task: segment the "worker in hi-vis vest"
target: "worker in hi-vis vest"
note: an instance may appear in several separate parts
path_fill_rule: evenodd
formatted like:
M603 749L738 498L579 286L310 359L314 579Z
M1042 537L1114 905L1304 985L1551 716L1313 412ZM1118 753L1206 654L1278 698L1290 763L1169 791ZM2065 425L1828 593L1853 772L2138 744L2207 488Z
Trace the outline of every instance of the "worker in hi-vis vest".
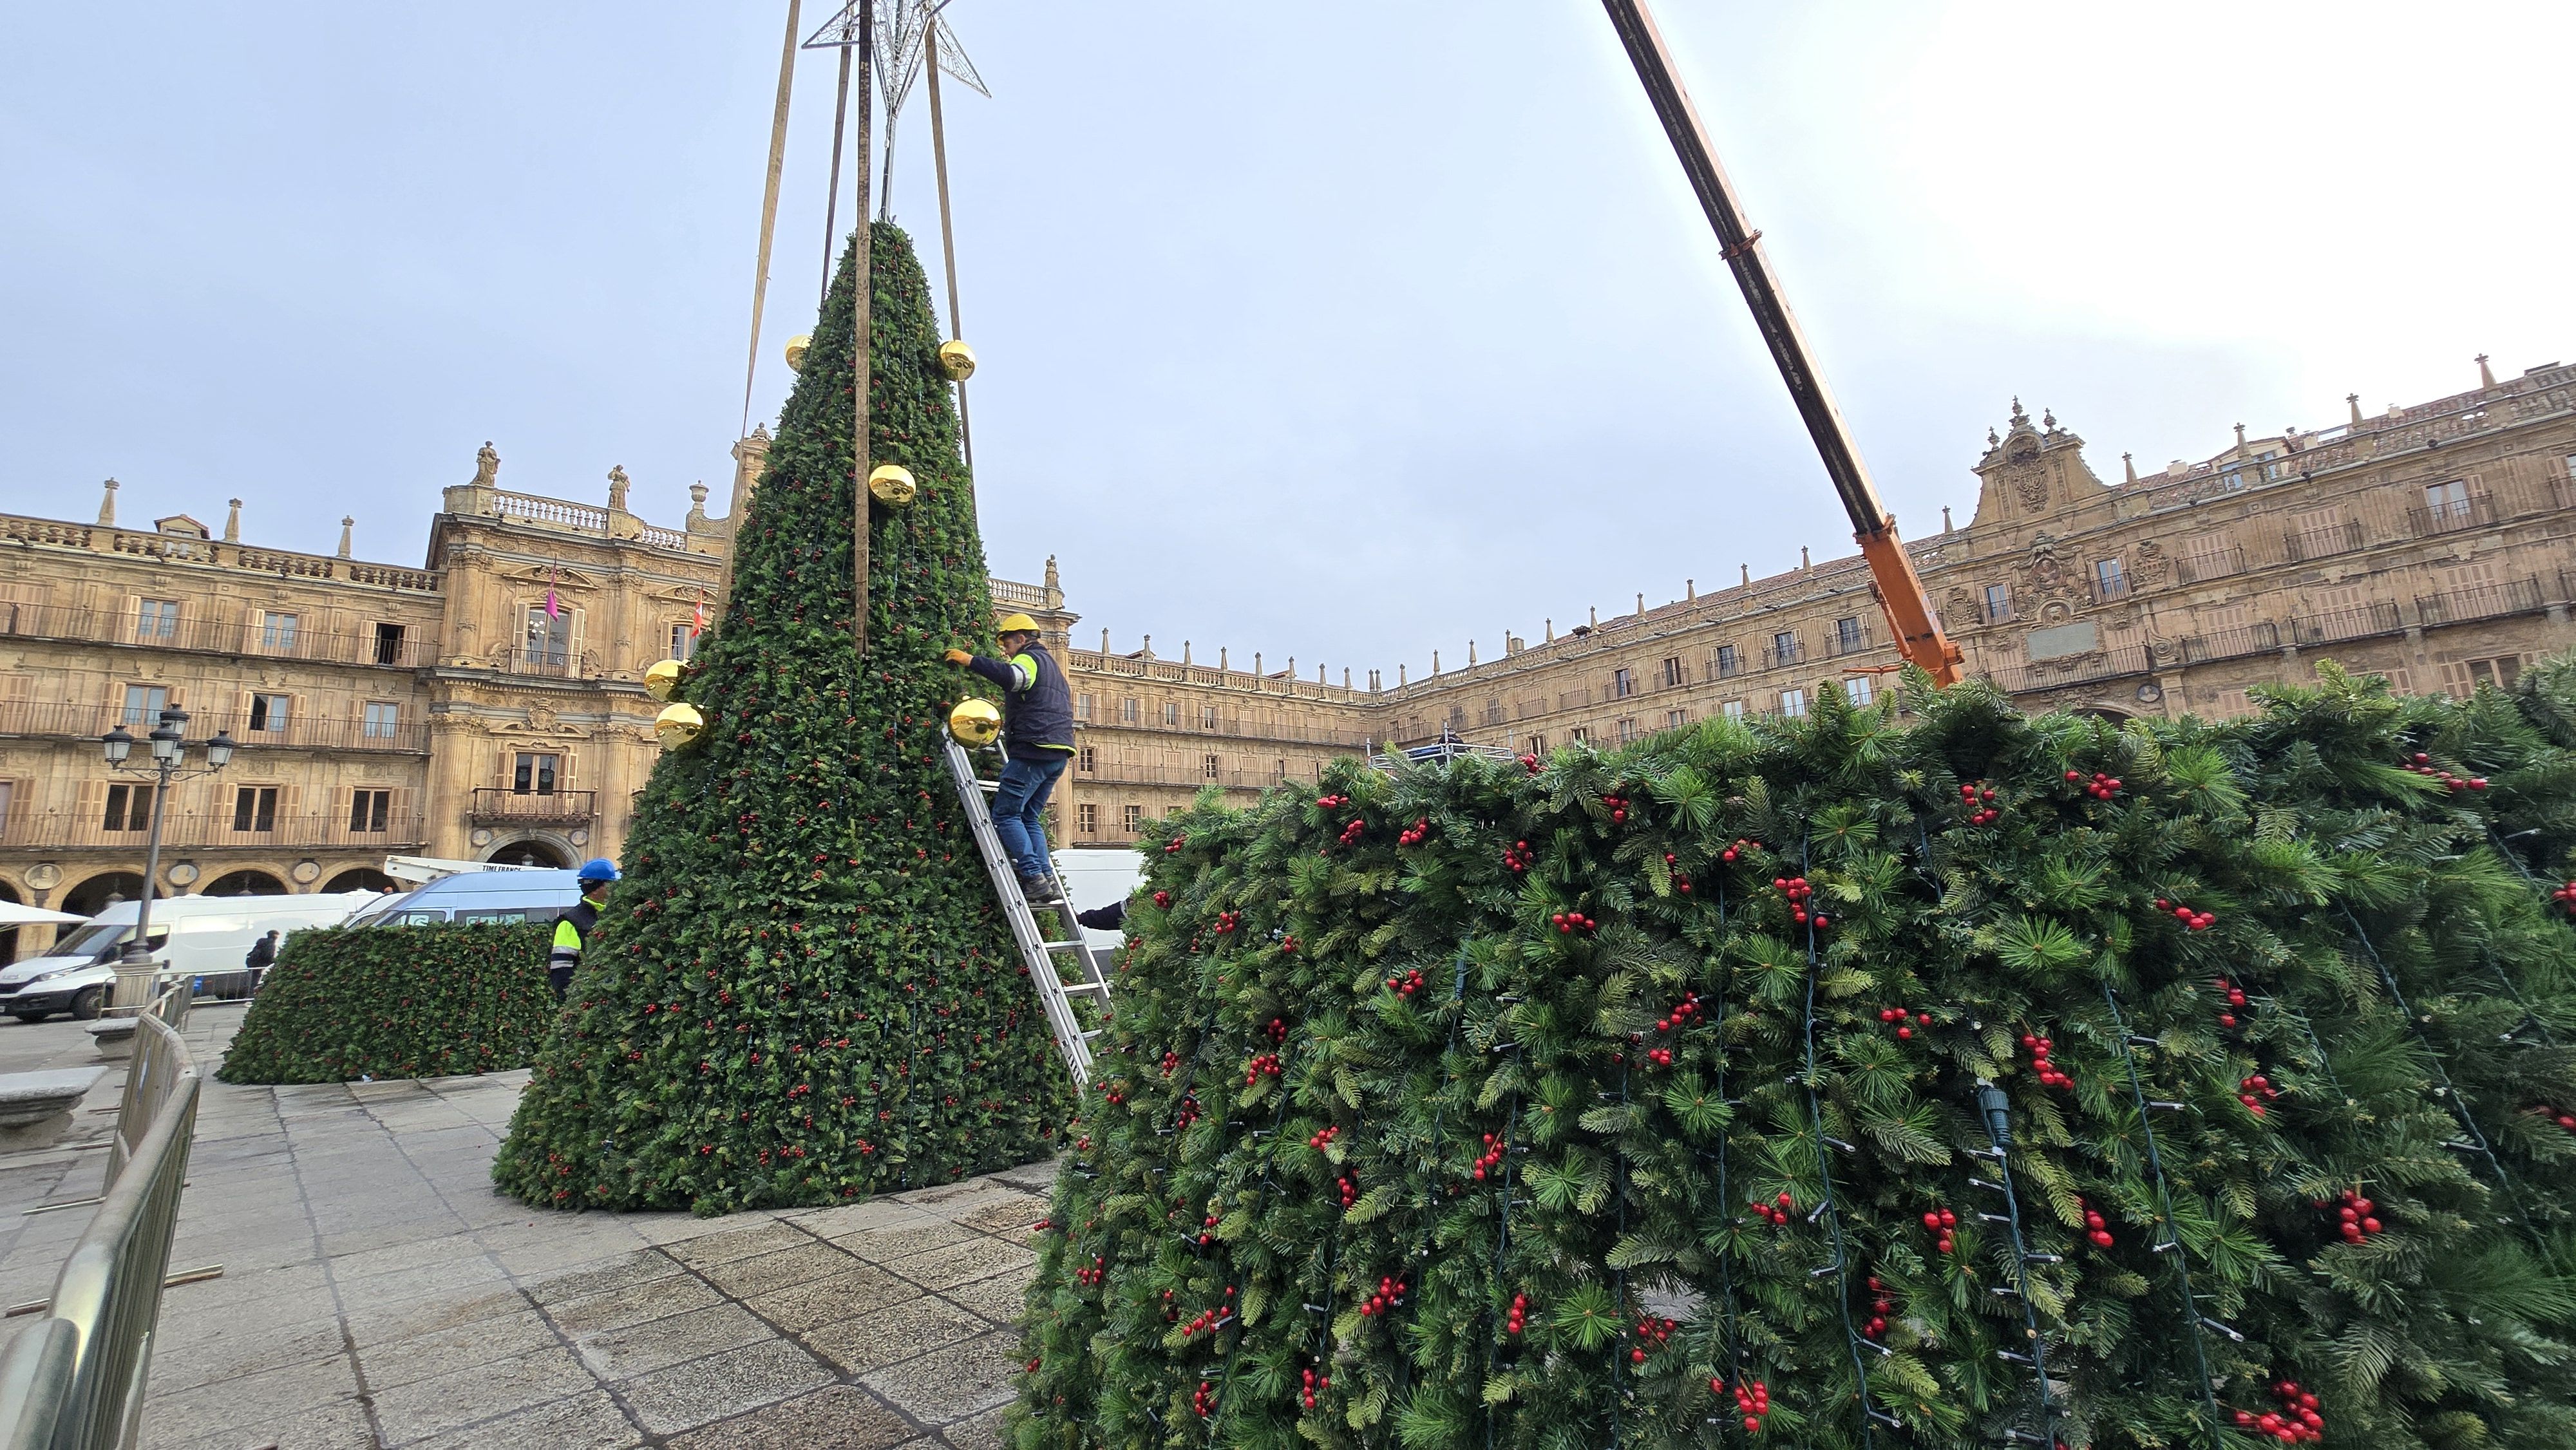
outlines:
M1066 679L1040 642L1037 623L1025 613L1011 613L998 621L1001 658L980 657L952 647L944 658L1000 685L1004 691L1002 741L1006 759L990 809L995 830L1012 861L1024 894L1033 901L1051 900L1058 896L1041 817L1052 788L1074 753L1071 696Z
M586 939L597 923L610 886L620 878L617 866L603 857L587 861L577 873L582 899L557 919L547 967L547 977L560 1002L566 997L571 979L582 957Z

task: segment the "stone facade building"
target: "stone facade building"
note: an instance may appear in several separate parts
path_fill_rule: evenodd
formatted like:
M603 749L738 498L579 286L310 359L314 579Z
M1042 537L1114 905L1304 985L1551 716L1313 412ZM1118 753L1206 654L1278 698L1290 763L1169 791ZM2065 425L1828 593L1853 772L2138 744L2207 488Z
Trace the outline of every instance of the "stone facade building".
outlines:
M240 544L236 509L220 535L181 515L133 530L116 525L112 482L95 523L0 516L0 896L83 911L139 889L149 798L99 760L98 734L181 706L197 743L224 727L245 745L227 771L181 783L166 806L164 892L379 886L388 854L555 863L617 853L655 753L643 670L687 649L699 605L714 613L731 537L768 445L758 432L737 444L729 511L709 518L702 487L680 528L650 526L627 509L625 473L611 469L604 507L504 489L488 444L471 481L446 490L422 567L385 565L327 557ZM2245 437L2206 461L2103 481L2070 430L2019 407L1977 460L1974 516L1909 545L1968 667L2035 709L2064 706L2112 716L2239 714L2257 684L2310 678L2322 658L2425 692L2507 683L2536 655L2576 644L2576 367L2547 366L2498 383L2483 365L2476 390L2311 432ZM1310 780L1332 756L1454 735L1514 752L1626 740L1718 715L1799 715L1829 688L1868 699L1896 662L1865 568L1855 554L1556 631L1421 679L1339 678L1154 654L1080 648L1052 559L1040 585L994 580L996 608L1035 614L1073 681L1079 754L1056 799L1058 844L1121 846L1210 786L1241 800L1282 779Z

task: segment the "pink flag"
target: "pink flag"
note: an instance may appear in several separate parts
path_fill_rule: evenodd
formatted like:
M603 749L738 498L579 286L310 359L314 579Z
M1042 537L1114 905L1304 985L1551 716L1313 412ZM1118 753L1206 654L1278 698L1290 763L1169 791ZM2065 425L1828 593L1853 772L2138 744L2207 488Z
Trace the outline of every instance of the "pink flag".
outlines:
M703 634L706 624L706 603L702 596L697 602L693 614L691 633L693 637Z

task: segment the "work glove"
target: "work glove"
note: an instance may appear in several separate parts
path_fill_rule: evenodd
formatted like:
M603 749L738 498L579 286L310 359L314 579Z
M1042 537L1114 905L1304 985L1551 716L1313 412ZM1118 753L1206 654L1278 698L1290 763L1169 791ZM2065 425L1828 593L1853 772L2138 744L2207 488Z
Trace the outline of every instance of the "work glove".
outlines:
M973 657L969 651L956 648L949 648L944 655L945 661L951 665L962 666L969 664Z

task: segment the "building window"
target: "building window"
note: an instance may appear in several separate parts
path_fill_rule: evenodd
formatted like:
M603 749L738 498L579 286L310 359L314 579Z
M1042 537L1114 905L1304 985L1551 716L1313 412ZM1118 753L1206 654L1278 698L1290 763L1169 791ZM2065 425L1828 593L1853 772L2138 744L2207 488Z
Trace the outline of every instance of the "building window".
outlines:
M1740 723L1744 717L1744 704L1741 699L1725 701L1721 707L1724 716L1727 720Z
M1123 724L1132 725L1140 723L1141 716L1139 701L1133 697L1123 697L1121 701L1121 720Z
M237 788L232 829L236 832L269 832L275 829L278 788L274 786L243 786Z
M264 650L275 652L291 651L295 648L298 631L298 615L264 610L261 619L261 645Z
M1621 717L1615 723L1617 741L1623 744L1632 742L1636 737L1636 723L1634 717Z
M1570 733L1573 743L1577 745L1587 745L1590 741L1590 737L1588 727L1575 727Z
M1098 806L1092 803L1082 803L1077 806L1077 824L1079 833L1085 836L1095 836L1098 831Z
M353 791L348 828L353 832L382 833L387 831L391 796L392 792L388 789L359 788Z
M1097 756L1095 747L1082 747L1079 752L1079 772L1084 773L1095 773L1097 769Z
M1807 702L1803 689L1794 688L1783 691L1780 696L1781 712L1787 718L1802 718L1807 712Z
M248 728L250 732L285 733L289 723L291 698L287 694L253 694L250 707Z
M1177 729L1180 723L1181 707L1178 702L1165 702L1162 708L1162 722L1165 728Z
M1633 675L1630 669L1622 667L1615 670L1613 680L1613 698L1625 698L1631 696L1635 691Z
M1852 676L1844 680L1843 684L1848 703L1854 706L1865 706L1871 703L1874 691L1870 678L1866 676Z
M1798 658L1798 641L1794 631L1782 631L1774 633L1773 654L1775 664L1793 662Z
M526 612L525 645L525 663L534 666L561 668L569 663L570 613L561 609L550 615L543 606L530 606Z
M130 685L125 688L121 724L157 726L160 713L168 707L168 689L164 687Z
M669 645L667 658L685 663L693 657L697 636L694 625L689 623L674 623L669 628Z
M145 599L140 602L136 628L137 641L147 641L174 639L180 604L175 601Z
M149 830L155 786L115 784L108 787L103 828L107 832L142 832Z
M1680 657L1668 657L1662 661L1662 687L1667 688L1675 688L1681 686L1685 681L1683 662Z
M1287 762L1283 759L1275 761L1274 772L1274 779L1284 781L1287 777Z
M2471 502L2467 483L2461 480L2425 485L2425 496L2428 515L2437 524L2469 521L2471 514Z
M1181 805L1173 804L1165 806L1164 815L1166 819L1178 818L1184 814L1186 808Z
M1221 756L1212 754L1204 757L1203 764L1203 776L1209 780L1216 780L1220 778L1221 766Z
M381 665L400 665L404 657L405 627L398 623L381 622L374 624L374 663Z
M1144 825L1144 807L1139 804L1127 804L1124 808L1124 830L1131 835L1141 833Z
M2010 586L2006 582L1987 585L1984 591L1985 620L1990 623L2005 621L2013 618Z
M397 702L371 701L364 705L362 728L364 739L391 739L397 734L399 719L399 706Z
M1082 693L1076 696L1075 707L1075 719L1089 722L1093 717L1093 696L1088 693Z
M1715 658L1717 675L1721 678L1728 678L1740 673L1742 668L1739 653L1736 646L1729 644L1718 646Z
M1848 653L1861 647L1863 640L1861 624L1857 617L1841 617L1836 622L1836 638L1838 650Z
M1687 711L1679 709L1667 711L1664 728L1668 730L1676 730L1684 727L1687 723Z
M1214 732L1220 728L1219 709L1216 705L1202 706L1201 717L1202 729Z
M1544 756L1547 748L1545 734L1532 734L1525 739L1525 753L1535 756Z
M2120 560L2115 557L2096 560L2093 567L2099 598L2108 600L2125 596L2127 589L2124 571Z
M550 753L517 753L515 760L512 789L515 793L548 795L556 793L561 756Z

